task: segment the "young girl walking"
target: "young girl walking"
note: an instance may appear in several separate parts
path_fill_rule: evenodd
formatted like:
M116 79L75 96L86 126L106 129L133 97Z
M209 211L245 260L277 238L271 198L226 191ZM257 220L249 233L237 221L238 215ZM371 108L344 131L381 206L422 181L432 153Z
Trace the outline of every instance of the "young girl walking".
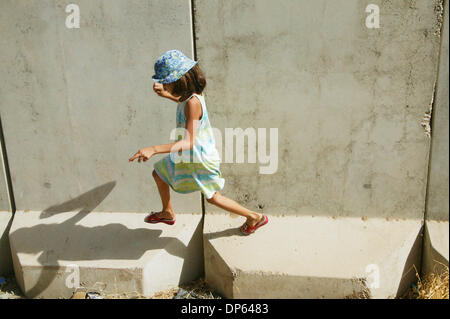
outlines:
M211 127L204 97L202 93L206 85L206 79L198 65L198 61L191 60L178 50L170 50L159 57L154 65L155 73L152 77L154 84L153 88L156 94L162 97L177 102L176 126L184 130L184 137L178 137L175 142L143 148L130 158L130 163L137 158L139 163L147 161L155 154L170 153L154 164L153 176L157 185L162 202L162 210L158 212L151 212L144 220L149 223L157 223L161 222L171 225L175 224L175 214L170 197L170 188L179 193L188 193L201 190L208 202L228 211L246 217L246 222L239 228L243 235L249 235L268 222L267 216L245 208L233 200L226 197L219 193L225 183L220 170L220 157L216 148L213 132ZM185 156L182 160L174 160L174 155L179 151L188 156L188 161Z

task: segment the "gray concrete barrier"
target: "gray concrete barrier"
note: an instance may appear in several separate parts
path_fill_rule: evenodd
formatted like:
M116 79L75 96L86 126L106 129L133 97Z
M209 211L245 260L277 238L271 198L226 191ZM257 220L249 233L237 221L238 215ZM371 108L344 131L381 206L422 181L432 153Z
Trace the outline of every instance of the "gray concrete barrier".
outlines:
M146 163L128 162L129 158L140 148L170 142L170 132L175 125L176 103L159 97L153 91L154 62L165 51L176 48L193 58L193 45L190 0L136 1L131 4L128 0L108 1L81 0L72 2L80 8L80 28L67 28L66 20L70 13L66 12L67 1L16 1L6 0L0 3L0 78L3 82L0 91L0 108L17 210L23 212L29 211L41 216L57 213L63 215L74 210L80 214L113 213L143 213L160 209L161 203L157 188L152 176L153 163L161 157L156 156ZM83 249L89 250L74 237L70 243L72 249L61 248L54 238L33 230L48 227L45 220L24 217L14 221L10 235L16 277L27 296L44 297L70 294L63 284L61 274L65 272L63 258L75 263L83 259ZM182 195L172 192L174 207L179 214L202 214L200 193ZM92 269L91 280L97 275L110 286L121 271L102 271L94 254L80 269ZM174 284L173 278L180 276L177 260L162 253L165 247L159 247L158 261L173 271L165 284ZM101 265L114 264L114 259L121 259L121 251L109 246L103 252L111 261ZM3 249L7 231L3 229L10 215L1 214L7 219L0 218L0 226ZM115 220L111 218L93 220L87 230ZM106 231L102 240L118 240L119 234ZM130 272L137 276L129 282L140 282L142 269ZM41 258L33 259L26 254L40 252ZM129 236L122 249L127 250L126 245L135 245ZM203 271L201 263L193 268L194 273ZM146 290L141 286L142 292L149 293L161 283ZM69 225L68 231L77 229L76 225ZM195 251L201 255L201 246L196 246ZM144 228L143 214L138 219ZM138 262L130 261L130 267L135 266ZM127 234L133 236L131 229Z
M160 97L153 92L154 63L159 55L175 47L192 57L192 41L190 1L138 1L132 4L125 0L112 2L81 0L76 2L80 9L80 29L66 28L66 1L6 1L0 3L0 36L3 49L0 54L0 78L4 80L1 92L0 108L8 152L17 210L44 210L50 206L78 197L88 190L108 182L115 183L109 195L99 202L96 211L137 212L160 208L160 198L152 176L152 164L161 157L156 156L144 164L129 163L128 159L140 148L170 142L169 133L175 125L176 103ZM201 209L200 194L182 196L174 193L174 203L181 211L199 213Z
M197 0L196 5L196 51L210 81L206 98L213 125L223 131L227 128L278 128L278 168L274 174L260 174L259 169L265 163L246 163L223 163L223 172L228 181L223 193L241 201L251 209L263 211L270 214L410 218L423 219L427 173L426 159L430 142L421 123L430 106L437 67L439 37L434 35L437 19L433 1L417 1L413 7L407 2L392 2L380 4L380 29L368 29L365 23L367 1L356 0L320 1L220 1ZM208 211L215 210L208 205Z

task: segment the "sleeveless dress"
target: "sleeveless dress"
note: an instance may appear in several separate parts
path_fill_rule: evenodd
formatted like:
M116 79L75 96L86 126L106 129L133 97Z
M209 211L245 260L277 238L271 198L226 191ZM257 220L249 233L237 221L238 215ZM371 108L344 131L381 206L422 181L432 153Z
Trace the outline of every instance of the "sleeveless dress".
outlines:
M155 163L153 166L159 177L165 182L175 191L179 193L190 193L196 191L201 191L208 199L212 198L216 191L223 189L225 181L220 170L220 157L215 145L215 141L212 129L210 123L205 101L204 96L194 93L189 98L182 102L178 103L176 115L176 140L178 141L184 138L184 134L186 125L186 119L184 111L187 101L195 95L200 100L202 107L202 116L198 124L196 136L195 136L193 149L170 153Z

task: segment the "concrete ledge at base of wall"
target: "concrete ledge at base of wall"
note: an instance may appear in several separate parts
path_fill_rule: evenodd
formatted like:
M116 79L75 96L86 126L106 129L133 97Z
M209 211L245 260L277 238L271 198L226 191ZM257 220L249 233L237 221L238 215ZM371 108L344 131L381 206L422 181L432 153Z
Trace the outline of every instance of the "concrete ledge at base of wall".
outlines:
M443 221L425 220L423 259L421 276L424 277L432 273L439 275L449 266L449 221Z
M6 211L0 211L0 275L4 275L12 273L13 269L11 255L9 242L8 235L12 222L13 218L13 213Z
M82 288L102 287L104 293L120 293L135 292L149 297L158 291L175 287L182 283L194 280L203 275L203 255L201 221L201 214L177 214L175 225L144 223L145 214L139 213L63 212L51 215L35 211L17 211L9 233L10 243L16 279L24 294L29 298L69 298L76 289L77 276Z
M413 264L420 272L422 224L422 220L399 220L347 218L340 217L334 218L306 216L269 217L269 223L263 226L250 236L240 235L239 228L246 219L234 218L227 214L206 214L204 223L204 238L205 274L206 282L226 298L315 298L393 298L403 294L416 278Z

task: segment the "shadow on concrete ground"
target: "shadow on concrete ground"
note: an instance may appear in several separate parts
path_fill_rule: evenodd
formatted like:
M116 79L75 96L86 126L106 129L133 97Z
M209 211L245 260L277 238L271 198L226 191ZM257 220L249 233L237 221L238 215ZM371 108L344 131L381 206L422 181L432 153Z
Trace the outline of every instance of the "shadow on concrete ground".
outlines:
M136 229L130 229L118 223L94 227L87 227L76 224L84 217L91 212L105 199L115 186L115 182L109 182L60 205L52 206L42 211L40 218L44 219L59 213L64 212L80 210L76 215L60 224L42 224L27 228L22 228L10 233L10 241L16 243L27 242L25 251L21 249L20 253L39 254L38 261L41 265L45 266L51 271L41 271L40 276L35 286L24 292L28 298L35 298L50 285L61 268L59 260L69 261L111 259L138 260L149 250L165 249L168 253L184 259L194 244L192 240L186 247L178 238L168 237L160 237L162 230L142 228ZM61 238L61 234L65 235L65 242L57 245L64 244L64 249L57 257L51 247L47 246L43 241L35 240L30 243L29 238ZM184 282L189 269L192 266L184 262L181 274L180 282ZM116 249L119 247L127 247L127 249ZM90 247L84 250L83 247Z

